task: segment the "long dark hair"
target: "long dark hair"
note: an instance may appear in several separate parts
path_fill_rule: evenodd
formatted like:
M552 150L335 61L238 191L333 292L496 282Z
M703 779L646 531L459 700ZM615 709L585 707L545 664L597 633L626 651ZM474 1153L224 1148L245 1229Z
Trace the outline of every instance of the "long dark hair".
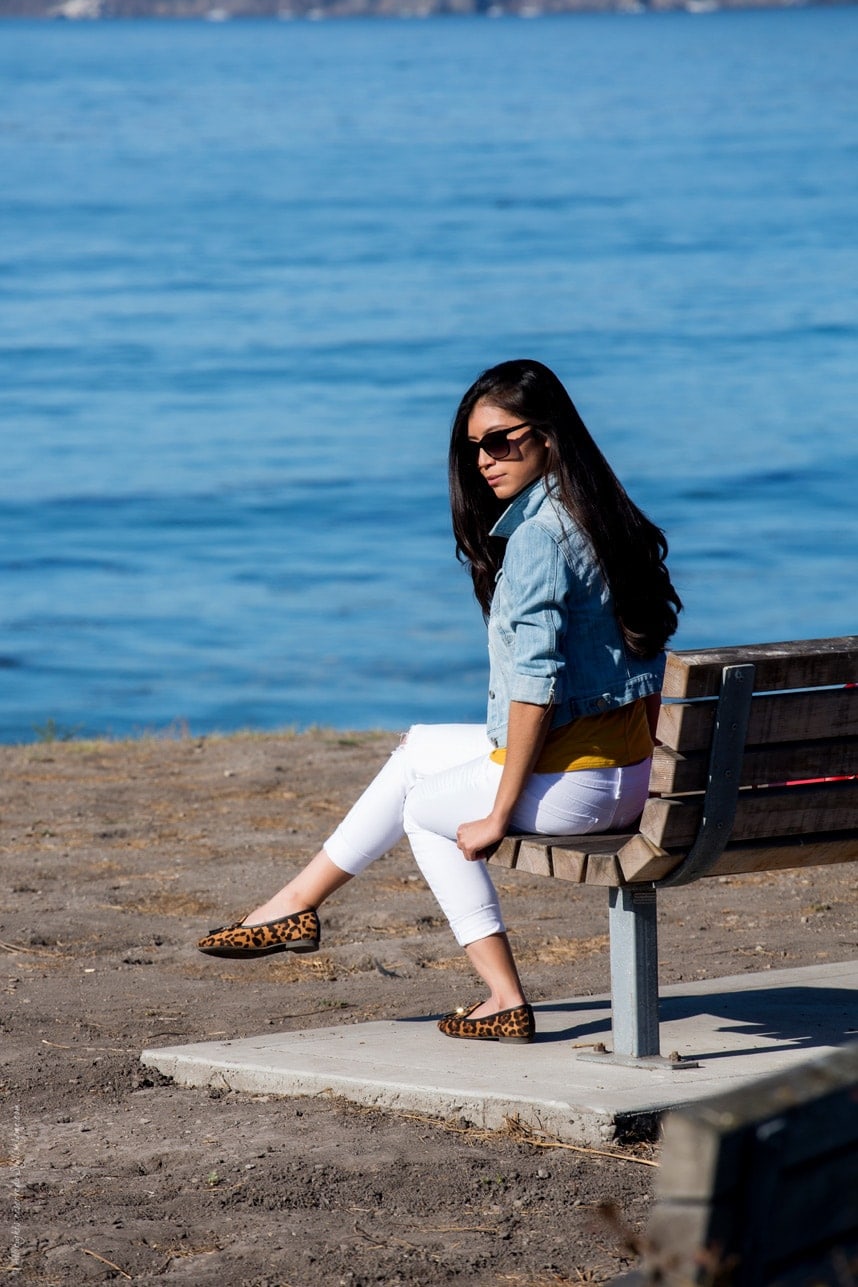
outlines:
M508 503L497 499L480 476L473 447L467 444L468 422L475 405L484 399L538 430L549 445L544 473L556 477L559 500L578 528L587 536L612 595L616 614L627 651L640 659L655 656L675 631L682 604L672 584L665 563L668 547L664 533L633 503L589 433L564 386L549 368L534 360L522 359L505 362L483 372L463 396L453 423L449 456L450 496L457 557L469 567L477 599L485 615L489 613L497 573L503 558L505 542L488 534Z

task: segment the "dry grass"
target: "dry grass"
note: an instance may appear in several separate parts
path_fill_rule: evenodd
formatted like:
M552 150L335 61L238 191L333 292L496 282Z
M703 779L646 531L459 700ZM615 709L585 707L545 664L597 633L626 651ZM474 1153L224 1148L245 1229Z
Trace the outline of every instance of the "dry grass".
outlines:
M288 958L283 958L271 964L271 975L275 982L296 982L309 977L321 981L335 981L338 976L349 971L337 966L329 955L323 954L316 954L305 956L289 954Z
M522 965L539 964L558 964L577 961L605 952L609 945L609 935L599 935L586 938L556 938L530 946L515 945L516 960Z
M653 1150L651 1145L641 1143L634 1152L611 1149L601 1149L570 1143L548 1133L533 1128L521 1121L518 1115L504 1116L502 1128L479 1127L465 1121L406 1111L386 1109L384 1113L480 1142L505 1139L515 1143L541 1149L557 1149L617 1161L658 1168L659 1164L651 1155ZM332 1091L325 1090L321 1095L338 1101L342 1110L357 1115L372 1115L380 1112L376 1107L360 1105L343 1100Z

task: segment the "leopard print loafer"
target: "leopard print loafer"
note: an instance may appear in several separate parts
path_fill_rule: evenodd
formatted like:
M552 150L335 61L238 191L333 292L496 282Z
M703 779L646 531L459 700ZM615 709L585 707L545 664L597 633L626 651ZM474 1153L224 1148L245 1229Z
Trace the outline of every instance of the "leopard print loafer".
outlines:
M235 958L248 958L267 955L283 951L292 951L301 953L318 951L320 937L320 925L315 909L307 909L298 913L257 925L246 926L240 922L213 930L198 942L197 947L201 952L215 956Z
M522 1043L533 1042L535 1035L535 1022L532 1007L526 1003L485 1017L470 1019L469 1014L480 1005L480 1001L468 1007L459 1009L438 1022L438 1029L449 1037L479 1040L496 1040L501 1042Z

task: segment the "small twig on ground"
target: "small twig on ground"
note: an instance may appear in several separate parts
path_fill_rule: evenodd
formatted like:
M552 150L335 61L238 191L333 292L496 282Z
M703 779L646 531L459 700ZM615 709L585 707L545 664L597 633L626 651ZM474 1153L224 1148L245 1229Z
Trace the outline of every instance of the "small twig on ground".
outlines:
M117 1271L124 1278L130 1281L132 1280L132 1275L128 1273L115 1263L95 1252L86 1248L82 1248L83 1254L90 1256L100 1262Z
M564 1149L584 1154L604 1157L614 1160L626 1161L658 1168L659 1162L629 1154L577 1145L563 1141L534 1130L524 1124L517 1118L505 1117L508 1132L516 1142L527 1143L535 1147Z
M53 951L33 947L25 945L12 943L0 940L0 950L11 953L17 953L21 952L30 954L43 955L54 955Z
M428 1233L472 1232L495 1234L498 1232L497 1227L479 1226L457 1226L452 1226L427 1227L421 1226L422 1231Z
M392 1237L381 1239L375 1237L364 1229L355 1221L353 1227L355 1232L363 1237L372 1244L379 1247L401 1247L411 1251L417 1251L421 1252L433 1261L440 1262L440 1257L434 1253L428 1251L416 1244L403 1239Z
M41 1039L41 1044L45 1045L51 1048L70 1050L77 1050L86 1053L117 1053L128 1054L137 1053L135 1048L94 1047L84 1046L76 1046L72 1044L56 1043L46 1039Z
M506 1137L516 1142L542 1148L558 1148L587 1155L600 1156L613 1160L625 1161L658 1168L659 1162L629 1154L572 1144L533 1130L516 1118L505 1117L503 1129L491 1129L459 1125L451 1121L415 1113L401 1112L398 1116L450 1132L483 1140Z

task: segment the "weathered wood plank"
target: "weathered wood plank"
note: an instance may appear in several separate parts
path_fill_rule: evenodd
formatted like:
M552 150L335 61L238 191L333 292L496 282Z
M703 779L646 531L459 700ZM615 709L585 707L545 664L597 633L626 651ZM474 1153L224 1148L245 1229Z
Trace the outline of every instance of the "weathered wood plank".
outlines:
M854 1042L788 1070L672 1112L665 1121L662 1165L656 1178L656 1199L709 1201L721 1194L735 1192L745 1180L746 1156L742 1135L753 1148L766 1134L758 1135L762 1122L787 1123L790 1134L778 1147L784 1164L797 1165L818 1154L836 1150L839 1139L847 1143L858 1138L858 1042ZM858 1149L853 1151L858 1168Z
M528 872L536 875L553 876L554 872L551 860L551 852L550 847L542 843L536 844L525 840L521 842L517 857L516 870Z
M843 1158L824 1163L803 1178L783 1176L786 1183L776 1184L772 1202L763 1203L764 1227L748 1225L747 1198L742 1191L719 1203L666 1201L655 1206L647 1228L648 1249L641 1283L658 1283L665 1287L692 1287L696 1283L740 1284L745 1287L833 1287L850 1280L841 1277L846 1255L858 1250L854 1225L855 1195L848 1190L854 1176L854 1162ZM721 1275L716 1271L741 1264L746 1273ZM794 1200L780 1205L787 1195ZM791 1274L802 1266L803 1272Z
M552 859L555 878L583 883L589 880L590 861L594 860L598 863L605 859L615 857L619 850L630 838L630 833L603 833L572 837L550 837Z
M853 738L858 736L858 687L811 692L765 695L753 699L746 741L749 746L830 738ZM715 701L661 705L657 730L658 739L663 745L682 753L704 750L710 745L716 710Z
M647 1226L644 1262L640 1281L648 1287L694 1287L698 1283L707 1281L703 1274L715 1269L718 1258L705 1253L701 1256L701 1248L714 1244L719 1246L729 1241L734 1225L729 1216L714 1226L713 1213L703 1204L664 1201L654 1207ZM713 1273L708 1282L721 1282Z
M644 835L611 835L576 838L575 848L568 845L572 837L547 837L529 838L530 847L543 846L551 858L554 878L577 884L639 884L660 880L680 865L689 846L668 852L652 844ZM709 876L746 875L755 871L785 871L795 867L814 867L833 866L842 862L858 862L858 833L850 837L810 838L794 837L776 842L729 844L710 871ZM516 869L548 876L548 864L536 860L535 865ZM587 880L587 863L590 852L603 864ZM496 854L490 860L492 865L511 866L511 862L505 862ZM617 867L605 866L605 856L617 856Z
M736 845L727 847L706 876L738 875L764 871L776 871L815 866L825 866L858 860L858 833L853 838L805 841L801 836L780 844Z
M647 1228L645 1260L639 1283L660 1281L666 1287L688 1287L693 1283L721 1281L715 1265L733 1267L723 1279L738 1286L833 1284L843 1280L844 1255L836 1265L837 1252L853 1255L858 1243L858 1042L787 1071L673 1112L666 1118L661 1167L656 1177L656 1203Z
M513 835L507 835L489 860L493 865L515 869L520 842L519 838Z
M668 656L662 693L667 698L696 698L716 695L720 689L722 668L726 665L752 663L756 666L755 691L824 686L858 682L858 635L839 638L754 645L707 650L671 652Z
M799 1168L784 1168L780 1176L771 1212L771 1224L764 1239L768 1245L767 1261L769 1265L787 1264L810 1246L835 1243L858 1234L858 1151L854 1146L826 1154L817 1154L811 1162Z
M615 856L634 834L613 832L579 836L550 836L535 834L507 837L489 861L491 865L503 866L540 875L552 875L556 878L582 884L586 878L587 863L590 856Z
M542 837L543 840L549 841L555 851L563 849L582 853L588 856L593 855L618 853L622 847L635 833L629 831L625 832L607 832L586 834L581 836L562 836Z
M581 883L585 880L587 864L587 858L586 854L569 849L552 846L551 850L554 876L558 879L577 883Z
M660 880L674 870L684 858L686 850L668 852L652 844L643 836L639 834L630 839L618 853L618 863L625 883L640 883Z
M666 851L648 841L644 835L580 837L574 848L568 847L569 837L538 837L536 842L549 848L554 877L574 883L603 884L624 884L657 882L677 868L685 856L688 846L678 850ZM804 867L833 865L858 860L858 834L846 838L834 836L826 839L793 837L780 841L763 841L756 844L729 844L707 876L737 875ZM589 878L586 873L589 852L596 856L598 862ZM538 866L518 869L548 874L546 867ZM605 859L614 855L618 866L606 865ZM604 847L598 848L595 843L604 840ZM496 864L497 854L490 861Z
M704 1203L687 1203L667 1200L656 1204L647 1223L644 1268L641 1281L649 1287L692 1287L701 1282L729 1283L729 1279L717 1278L714 1272L720 1260L719 1254L704 1249L729 1245L734 1234L734 1221L730 1212L714 1211Z
M740 794L730 839L737 841L810 834L853 831L858 835L858 780L845 782L832 782L811 786L761 788ZM692 843L699 829L702 818L702 798L696 796L683 798L649 798L640 821L640 833L654 845L665 850L681 848Z
M780 1266L773 1270L776 1276L771 1281L777 1287L841 1287L844 1282L849 1283L849 1278L844 1278L845 1273L851 1275L853 1283L858 1281L858 1238L844 1241L838 1240L834 1246L822 1249L809 1249L805 1255L793 1259L789 1266Z
M811 778L858 774L858 738L840 738L822 741L785 743L767 747L752 747L747 749L743 758L739 780L741 786L773 785ZM668 794L686 793L705 789L708 774L709 758L708 750L683 754L658 746L654 752L650 786L651 793Z
M622 875L616 854L591 854L588 858L585 876L585 884L609 887L616 887L622 884Z

